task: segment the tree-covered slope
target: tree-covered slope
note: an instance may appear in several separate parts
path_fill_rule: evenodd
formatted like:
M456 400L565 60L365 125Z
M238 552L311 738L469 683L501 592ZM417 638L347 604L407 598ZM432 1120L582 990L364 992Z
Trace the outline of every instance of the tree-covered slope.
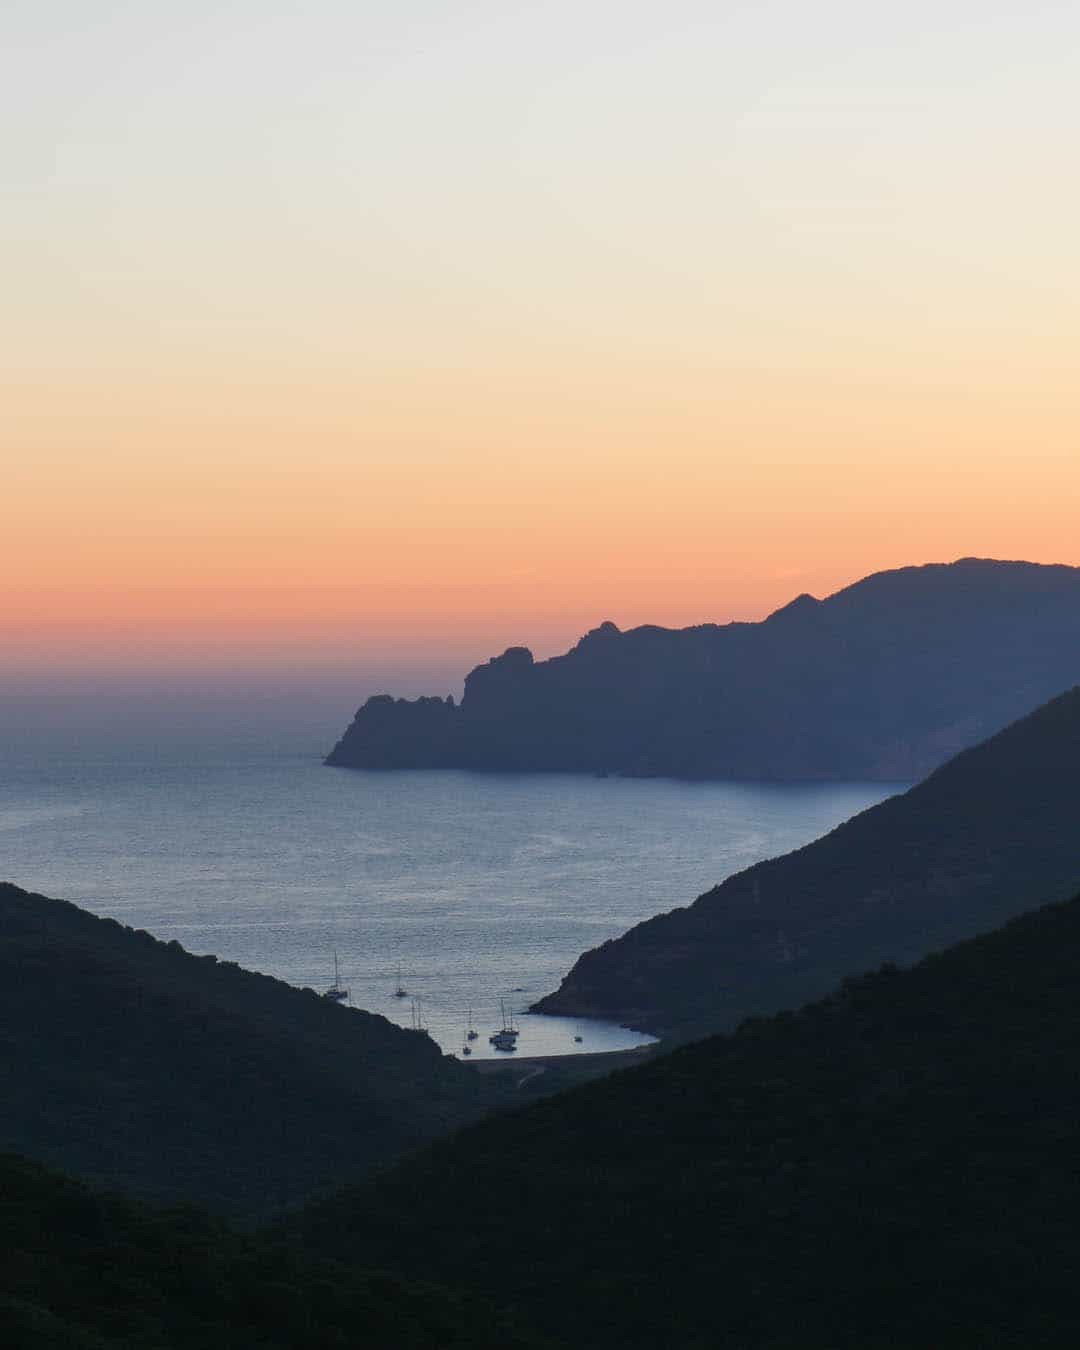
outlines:
M760 623L705 624L677 631L648 625L625 632L605 622L564 655L536 663L527 647L516 647L470 672L460 706L437 697L409 701L378 694L363 705L326 762L347 767L560 770L697 777L914 780L1075 682L1080 671L1080 569L975 559L877 573L821 601L804 594Z
M903 971L891 969L852 979L824 1001L688 1046L637 1068L467 1129L407 1161L364 1190L313 1207L302 1215L298 1236L318 1249L475 1287L489 1287L574 1345L616 1350L900 1350L1067 1347L1080 1343L1080 1307L1075 1292L1080 1246L1080 903L1079 899L1034 912Z
M683 1037L731 1027L748 1014L772 1012L822 994L846 973L889 961L904 962L993 926L1014 914L1072 893L1080 880L1080 694L1078 687L953 760L912 789L869 809L804 848L734 875L687 907L659 915L580 957L558 991L536 1004L538 1011L614 1018Z
M400 1030L381 1017L336 1005L316 995L157 940L62 902L0 884L0 1149L26 1154L84 1178L158 1199L195 1201L237 1216L265 1215L351 1178L483 1112L500 1089L447 1058L427 1036Z
M120 1197L95 1195L76 1182L18 1157L0 1155L0 1343L14 1350L295 1350L390 1349L526 1350L539 1342L513 1327L484 1300L396 1278L356 1271L325 1259L308 1258L262 1239L238 1235L196 1210L156 1212Z

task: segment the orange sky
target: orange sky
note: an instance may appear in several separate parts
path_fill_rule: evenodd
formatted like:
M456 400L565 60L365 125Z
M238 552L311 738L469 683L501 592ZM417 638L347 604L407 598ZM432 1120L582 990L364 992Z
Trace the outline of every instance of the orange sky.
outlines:
M173 679L281 675L297 682L464 669L513 641L549 655L604 617L625 625L760 617L804 589L821 596L875 569L973 554L1080 564L1078 186L1071 165L1080 118L1068 54L1080 34L1076 10L918 4L889 17L852 4L715 7L555 3L531 14L426 3L407 15L320 0L293 16L200 1L171 17L106 2L95 17L62 0L15 8L13 40L25 59L1 98L12 168L4 303L11 342L0 375L5 564L0 579L0 681L127 672Z

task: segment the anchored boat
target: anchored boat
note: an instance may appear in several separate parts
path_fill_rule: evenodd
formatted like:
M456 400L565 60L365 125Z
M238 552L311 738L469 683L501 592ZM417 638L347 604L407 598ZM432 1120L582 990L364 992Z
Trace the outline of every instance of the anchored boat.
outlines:
M516 1050L516 1043L519 1031L513 1024L513 1017L512 1008L508 1015L504 1002L500 999L500 1009L502 1020L502 1028L489 1037L489 1043L499 1050L510 1051Z
M335 950L333 956L334 976L332 985L322 996L329 1001L340 1003L349 1002L350 994L349 989L341 987L337 954Z

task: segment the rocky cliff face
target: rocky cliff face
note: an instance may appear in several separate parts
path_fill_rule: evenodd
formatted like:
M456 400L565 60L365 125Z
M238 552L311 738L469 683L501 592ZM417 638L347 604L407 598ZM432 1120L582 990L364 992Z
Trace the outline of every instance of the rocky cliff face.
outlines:
M460 751L458 729L461 716L452 698L422 697L412 701L381 694L369 698L327 758L326 764L373 768L432 768L453 766Z
M759 624L700 625L677 631L647 625L624 633L606 621L563 655L537 663L527 648L516 647L470 672L461 706L440 699L396 700L382 694L366 703L328 758L330 764L369 768L459 767L480 769L551 770L701 777L900 780L918 777L1074 683L1080 673L1080 569L969 559L876 574L820 602L804 594Z

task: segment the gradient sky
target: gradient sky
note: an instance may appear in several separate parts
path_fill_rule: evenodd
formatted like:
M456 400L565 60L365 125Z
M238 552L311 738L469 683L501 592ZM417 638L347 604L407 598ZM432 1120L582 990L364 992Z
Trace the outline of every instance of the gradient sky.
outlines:
M513 641L548 655L608 616L623 626L759 617L804 589L822 595L875 569L971 554L1080 563L1080 269L1080 7L1071 3L728 3L549 0L543 5L435 0L230 0L7 0L0 18L4 357L0 377L5 565L0 573L0 678L12 682L125 673L164 679L383 679L383 673L461 670Z

